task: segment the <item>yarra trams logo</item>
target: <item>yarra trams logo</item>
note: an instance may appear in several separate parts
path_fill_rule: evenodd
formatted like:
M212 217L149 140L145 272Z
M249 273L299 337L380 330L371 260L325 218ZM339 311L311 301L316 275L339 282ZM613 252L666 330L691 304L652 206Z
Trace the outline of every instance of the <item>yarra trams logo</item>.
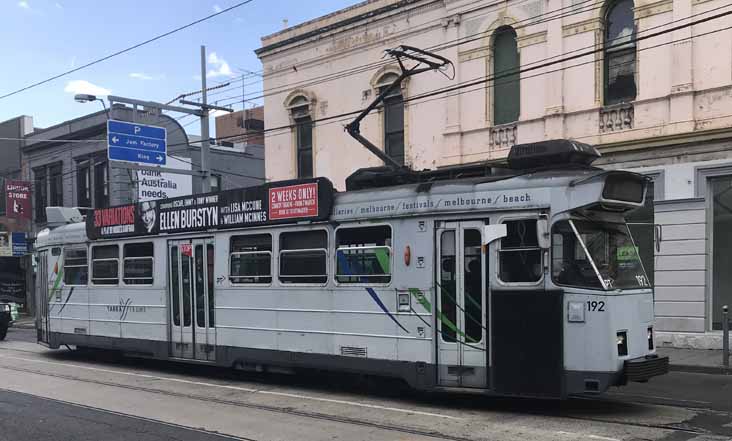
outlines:
M120 315L119 320L122 321L126 321L129 312L137 313L146 312L146 306L133 306L131 298L125 299L120 299L119 305L108 305L107 308L108 312L119 312Z

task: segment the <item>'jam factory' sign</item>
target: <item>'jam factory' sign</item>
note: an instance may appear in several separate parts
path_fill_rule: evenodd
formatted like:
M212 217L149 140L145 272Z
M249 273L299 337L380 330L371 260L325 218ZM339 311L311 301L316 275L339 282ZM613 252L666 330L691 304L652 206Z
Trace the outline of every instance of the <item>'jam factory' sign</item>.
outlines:
M333 190L332 183L323 177L318 179L280 182L242 189L230 190L214 193L187 196L95 210L94 215L87 217L87 235L91 239L136 236L163 233L174 233L255 226L295 222L305 220L324 220L329 217L333 202Z

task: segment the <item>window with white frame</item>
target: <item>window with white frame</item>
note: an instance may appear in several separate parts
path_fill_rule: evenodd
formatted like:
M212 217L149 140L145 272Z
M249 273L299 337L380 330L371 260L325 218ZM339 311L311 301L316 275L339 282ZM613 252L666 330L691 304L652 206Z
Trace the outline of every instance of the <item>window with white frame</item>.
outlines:
M154 248L153 243L149 242L139 243L125 244L123 250L123 280L126 285L152 285L154 280L153 272L154 268Z
M63 278L65 284L79 286L87 285L88 281L88 271L87 248L64 248L64 254L63 269L64 273Z
M119 281L118 273L119 267L119 250L118 245L106 245L104 246L96 246L92 248L92 283L96 285L116 285Z
M229 278L232 283L237 284L269 284L272 280L271 264L272 258L272 236L269 234L255 234L251 235L233 236L230 241L230 257Z
M503 221L507 228L507 236L501 239L499 251L499 277L501 281L508 283L527 283L538 282L542 277L543 272L542 261L542 251L539 246L537 232L537 219L519 219Z
M338 229L336 233L336 280L340 283L362 283L385 284L391 281L391 226L385 225L383 226L373 226Z
M309 231L299 231L280 233L279 270L279 279L281 283L326 284L328 276L327 261L328 236L326 230L313 230Z

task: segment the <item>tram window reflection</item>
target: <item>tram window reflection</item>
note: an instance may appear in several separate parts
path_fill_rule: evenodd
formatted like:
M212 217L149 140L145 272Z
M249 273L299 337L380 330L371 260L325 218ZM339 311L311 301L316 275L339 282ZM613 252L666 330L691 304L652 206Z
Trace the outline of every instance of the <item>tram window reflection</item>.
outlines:
M351 228L342 228L336 231L336 280L340 283L362 283L385 284L391 282L391 226L385 225L383 226L375 226Z
M123 280L125 284L132 285L136 284L141 285L153 285L154 248L152 243L148 242L146 243L137 243L124 245L123 252Z
M280 282L288 284L296 283L301 284L325 284L328 278L327 267L327 249L328 245L327 234L326 230L315 230L311 231L297 231L280 233L280 251L279 255L280 265L280 271L279 278Z
M509 283L536 283L542 278L542 252L538 244L536 219L522 219L520 220L512 220L504 222L507 228L507 236L502 239L499 251L499 273L501 281Z
M92 248L92 283L99 285L116 285L119 281L119 249L117 245L107 245L105 246L97 246Z
M232 236L230 243L229 279L233 284L269 284L272 280L271 266L272 254L272 236L269 234L258 234L256 235Z
M64 284L69 285L80 286L87 285L88 281L88 273L87 248L64 248L64 262L63 266L64 270Z

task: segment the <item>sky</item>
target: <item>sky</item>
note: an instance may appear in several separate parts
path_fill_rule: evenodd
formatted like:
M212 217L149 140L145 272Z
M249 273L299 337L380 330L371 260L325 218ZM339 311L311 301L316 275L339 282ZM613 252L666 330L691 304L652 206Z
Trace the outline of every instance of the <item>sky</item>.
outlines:
M262 88L260 77L246 72L261 72L261 64L253 51L261 46L260 37L283 29L283 19L291 26L355 4L359 0L254 0L248 4L132 51L40 86L0 100L0 122L23 114L33 116L35 127L48 127L101 109L101 102L78 104L72 97L77 93L88 93L103 96L110 95L162 102L168 102L180 94L200 89L200 45L207 46L207 80L210 86L231 80L240 80L244 74L245 93L255 96ZM0 0L0 66L0 96L94 60L236 4L236 0ZM242 81L237 81L235 89L212 95L209 102L242 94ZM190 133L199 134L199 124L189 117L180 121ZM234 110L242 109L241 98L225 100L222 104L234 103ZM255 103L244 103L248 108Z

